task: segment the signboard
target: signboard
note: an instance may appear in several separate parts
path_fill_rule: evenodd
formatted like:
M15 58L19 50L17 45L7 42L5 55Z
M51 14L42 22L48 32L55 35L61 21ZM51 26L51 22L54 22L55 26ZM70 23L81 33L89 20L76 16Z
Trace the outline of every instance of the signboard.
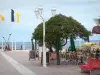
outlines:
M31 59L35 59L35 52L36 51L32 50L30 51L29 52L29 61Z

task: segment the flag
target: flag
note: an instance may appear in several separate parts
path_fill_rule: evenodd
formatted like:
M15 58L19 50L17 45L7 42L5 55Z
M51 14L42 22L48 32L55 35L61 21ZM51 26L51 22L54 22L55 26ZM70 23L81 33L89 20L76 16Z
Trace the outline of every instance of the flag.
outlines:
M14 11L15 10L11 9L11 22L14 22Z
M0 17L3 22L5 20L4 16L0 14Z
M20 18L21 14L18 12L16 13L17 19L17 20L15 21L20 22Z

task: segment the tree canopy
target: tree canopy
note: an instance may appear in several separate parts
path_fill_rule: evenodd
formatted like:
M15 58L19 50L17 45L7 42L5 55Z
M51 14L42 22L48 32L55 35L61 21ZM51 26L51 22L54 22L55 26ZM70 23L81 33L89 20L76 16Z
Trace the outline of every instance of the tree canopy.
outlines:
M86 29L83 25L73 18L72 17L68 17L64 15L60 14L58 14L56 15L53 17L52 17L47 21L46 21L45 25L45 29L46 33L45 38L46 46L50 49L52 49L53 46L56 50L57 56L57 62L58 66L60 64L59 49L59 44L60 42L58 41L63 41L61 42L62 46L65 45L66 45L67 41L68 38L73 37L74 39L78 37L78 36L83 39L85 40L89 40L89 35L92 33ZM33 34L33 38L36 40L38 40L38 42L41 46L42 45L43 39L43 23L40 23L35 30Z
M56 46L56 43L60 38L62 41L66 39L67 42L67 40L70 36L71 35L75 38L79 36L81 38L85 40L88 40L88 36L91 35L91 32L86 29L83 25L76 20L71 17L68 17L64 15L60 14L57 14L59 15L54 15L56 16L52 17L47 21L46 21L45 25L46 29L45 27L46 33L46 37L45 35L46 39L46 44L52 46L56 47L54 46ZM38 40L38 41L42 46L43 36L43 23L40 23L35 30L33 34L34 38L34 39Z

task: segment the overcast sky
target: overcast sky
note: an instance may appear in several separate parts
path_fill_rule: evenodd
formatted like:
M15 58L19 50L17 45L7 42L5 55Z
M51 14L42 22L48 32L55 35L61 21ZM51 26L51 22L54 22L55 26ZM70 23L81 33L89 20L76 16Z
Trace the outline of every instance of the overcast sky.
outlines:
M36 27L41 21L42 20L37 20L36 16L35 15L34 10L38 7L43 7L44 11L45 18L46 20L50 18L52 16L51 14L51 10L52 8L56 8L56 14L60 14L59 13L63 14L67 16L71 16L75 19L77 20L85 26L88 30L92 30L93 26L95 26L96 25L94 21L92 20L95 18L99 16L100 16L100 0L0 0L0 14L4 15L4 16L6 20L3 22L2 23L0 19L0 41L2 41L2 36L3 36L7 39L10 33L12 33L12 35L10 39L11 42L12 38L12 37L17 41L23 42L21 41L27 42L25 41L30 41L32 34L32 33ZM12 23L11 20L11 9L14 9L15 12L20 12L21 14L21 20L18 24L17 22ZM94 40L100 40L100 35L94 35L89 39Z

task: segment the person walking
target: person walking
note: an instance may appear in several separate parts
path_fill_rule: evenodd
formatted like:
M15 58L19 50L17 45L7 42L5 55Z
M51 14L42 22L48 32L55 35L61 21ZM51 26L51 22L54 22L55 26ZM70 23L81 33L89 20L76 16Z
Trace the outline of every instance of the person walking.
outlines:
M22 49L22 44L21 46L21 51Z

